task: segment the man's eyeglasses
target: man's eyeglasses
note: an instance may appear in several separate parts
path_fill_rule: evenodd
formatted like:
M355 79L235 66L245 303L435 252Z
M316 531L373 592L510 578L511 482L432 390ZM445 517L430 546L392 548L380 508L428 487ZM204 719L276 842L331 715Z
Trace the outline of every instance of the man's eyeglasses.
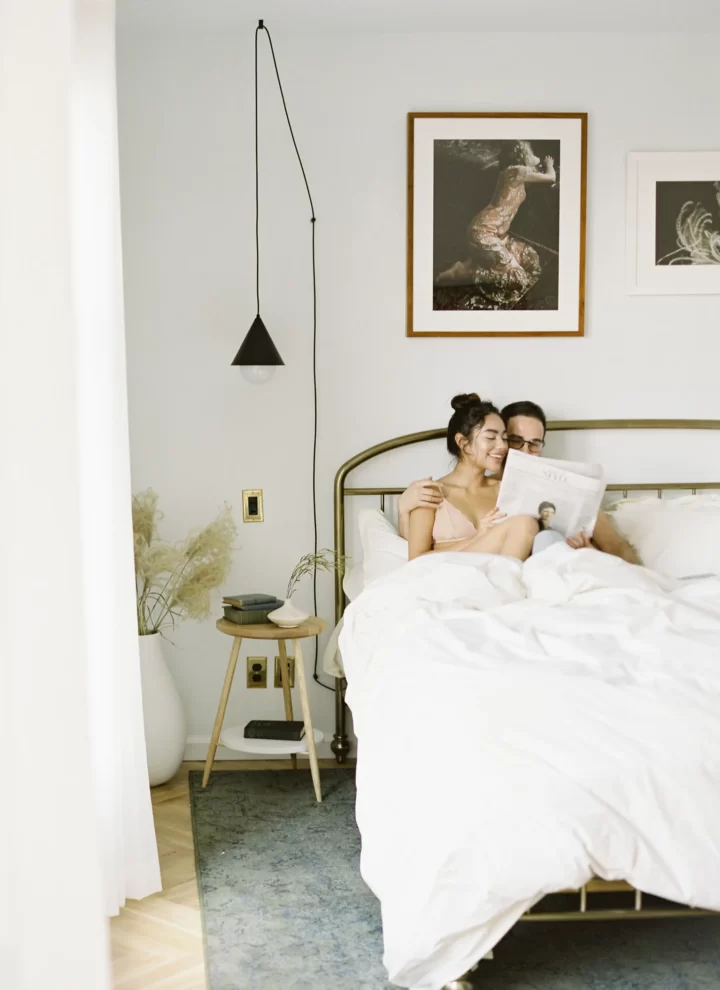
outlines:
M527 440L520 436L513 435L509 435L507 441L510 448L517 450L521 450L527 445L528 452L535 453L541 452L544 447L546 441L539 439Z

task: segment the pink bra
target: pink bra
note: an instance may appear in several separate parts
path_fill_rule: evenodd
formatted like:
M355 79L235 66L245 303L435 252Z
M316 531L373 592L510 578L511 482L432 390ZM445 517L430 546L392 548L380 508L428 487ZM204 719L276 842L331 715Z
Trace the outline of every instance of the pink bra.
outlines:
M434 544L458 541L474 536L477 532L476 528L464 514L464 513L444 498L436 511L432 534Z

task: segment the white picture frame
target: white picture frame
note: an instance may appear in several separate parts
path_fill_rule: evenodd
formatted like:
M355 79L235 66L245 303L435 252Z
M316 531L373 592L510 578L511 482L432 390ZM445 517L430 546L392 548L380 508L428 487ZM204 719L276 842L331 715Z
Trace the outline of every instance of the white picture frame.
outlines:
M627 238L626 271L627 291L632 294L720 294L720 152L633 152L628 155L626 232Z

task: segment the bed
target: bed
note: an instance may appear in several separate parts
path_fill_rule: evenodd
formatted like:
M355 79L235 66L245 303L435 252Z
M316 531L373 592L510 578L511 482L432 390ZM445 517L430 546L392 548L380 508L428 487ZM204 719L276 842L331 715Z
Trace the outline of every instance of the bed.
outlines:
M390 980L414 990L438 990L485 956L515 922L693 917L720 909L720 836L696 823L720 821L720 582L714 575L720 568L676 563L693 573L666 577L587 550L556 561L548 550L525 564L484 555L440 554L422 558L369 585L350 610L340 637L362 758L358 762L358 821L363 838L363 876L382 901L386 960ZM639 519L658 513L644 505L651 497L665 513L673 496L673 521L706 532L720 515L720 481L613 482L607 490ZM335 478L335 547L341 555L346 551L346 499L377 496L382 511L402 486L349 486L347 476L359 466L391 451L444 437L444 429L397 437L361 452L342 465ZM720 429L719 420L553 421L547 432L652 430L701 432ZM345 677L337 677L334 754L341 763L349 754ZM407 752L408 773L388 772L389 758L404 733L423 741ZM529 850L517 863L490 862L482 852L495 842L498 849ZM458 807L463 775L486 793L483 802ZM336 619L340 623L348 605L341 568L336 575ZM480 813L483 817L483 843L463 817ZM479 726L467 727L477 710L477 697L488 698ZM617 741L615 757L597 750L601 737ZM637 835L637 821L663 823L651 834ZM476 891L484 884L492 894L478 909ZM415 670L431 671L424 687L415 687ZM434 798L422 794L425 778ZM679 802L681 785L691 792ZM627 793L617 783L628 776ZM567 621L567 634L555 633Z

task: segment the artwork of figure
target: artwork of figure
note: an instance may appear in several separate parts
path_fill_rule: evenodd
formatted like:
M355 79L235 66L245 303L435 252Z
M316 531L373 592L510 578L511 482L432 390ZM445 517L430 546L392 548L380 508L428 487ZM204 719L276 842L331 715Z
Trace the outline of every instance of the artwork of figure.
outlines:
M529 140L498 142L438 140L436 145L435 202L436 242L434 309L557 309L557 283L559 194L556 164L560 141L544 141L556 154L545 154L542 162ZM442 263L451 249L460 256L445 268ZM529 196L539 201L524 205ZM461 170L467 178L462 184Z

